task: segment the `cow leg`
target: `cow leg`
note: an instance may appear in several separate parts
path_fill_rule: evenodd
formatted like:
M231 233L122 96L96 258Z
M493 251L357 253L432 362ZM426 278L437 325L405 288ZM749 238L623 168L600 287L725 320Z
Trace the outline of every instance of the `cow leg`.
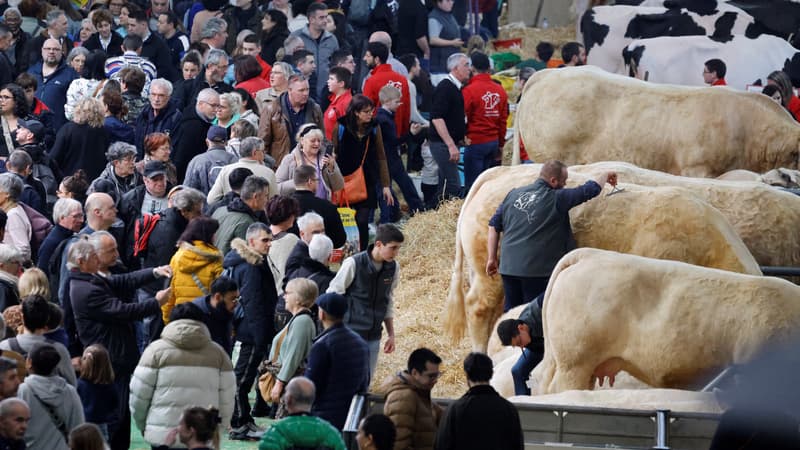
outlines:
M550 385L550 389L548 393L557 393L569 390L592 390L592 375L591 368L585 365L576 367L566 368L562 366L557 367Z
M472 342L473 351L486 352L487 345L494 323L501 313L503 297L501 284L496 280L476 272L465 298L466 309L469 332Z

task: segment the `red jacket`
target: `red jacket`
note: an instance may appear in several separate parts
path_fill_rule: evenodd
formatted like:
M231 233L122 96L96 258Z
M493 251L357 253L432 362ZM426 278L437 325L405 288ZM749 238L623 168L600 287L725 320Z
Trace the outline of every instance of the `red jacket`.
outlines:
M236 88L242 88L246 90L254 100L256 97L256 93L261 90L270 88L270 84L259 76L258 76L242 82L235 85Z
M381 88L390 83L401 90L401 104L395 114L395 121L398 137L403 137L409 132L410 126L410 97L407 79L398 73L393 71L391 65L387 63L378 65L372 70L369 78L365 81L363 89L363 94L371 99L375 104L376 115L381 104L379 100L379 92Z
M472 144L481 144L497 140L501 148L504 144L508 114L508 97L502 86L492 80L489 74L477 74L472 77L468 84L462 90L465 114L467 119L467 136Z
M261 71L260 77L265 80L269 85L269 81L270 73L272 68L270 64L263 60L260 55L256 55L256 58L262 68L262 73Z
M723 78L719 78L710 85L713 86L727 86L726 80Z
M345 115L348 106L352 99L352 94L348 88L343 94L335 98L334 94L329 95L330 104L326 110L323 117L325 132L327 140L332 141L333 131L338 128L337 123L338 119Z
M792 95L787 104L787 107L796 120L800 121L800 100L796 95Z

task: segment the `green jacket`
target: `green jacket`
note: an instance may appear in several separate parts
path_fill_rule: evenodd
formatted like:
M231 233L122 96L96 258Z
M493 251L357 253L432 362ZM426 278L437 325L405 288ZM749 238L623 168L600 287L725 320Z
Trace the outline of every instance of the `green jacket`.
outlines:
M259 450L282 450L294 447L329 448L333 450L346 450L340 432L325 420L304 413L297 415L291 415L274 423L264 434L259 446Z

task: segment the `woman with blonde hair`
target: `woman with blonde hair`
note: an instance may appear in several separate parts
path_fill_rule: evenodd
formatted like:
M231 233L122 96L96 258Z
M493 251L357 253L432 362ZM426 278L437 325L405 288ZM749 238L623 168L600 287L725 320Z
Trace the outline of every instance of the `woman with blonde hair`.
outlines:
M282 161L276 172L276 179L278 183L280 195L291 195L295 189L293 178L295 169L300 166L307 165L314 167L316 171L316 177L319 181L317 185L315 195L322 199L330 200L332 193L338 191L344 187L344 179L334 156L327 151L325 147L324 132L315 124L309 123L301 126L297 134L297 147L286 157Z
M33 267L24 271L19 279L18 288L21 299L30 295L37 295L41 296L49 301L51 300L51 294L49 282L47 275L42 270L37 267Z
M317 326L311 309L319 293L317 286L314 282L306 278L295 278L287 283L284 293L286 311L291 313L292 317L280 332L274 337L270 351L270 357L265 369L273 373L277 379L268 399L273 402L280 402L275 419L283 418L287 413L283 399L283 390L292 378L303 374L305 369L304 363L310 351L313 340L317 334Z
M82 100L77 104L73 113L73 119L61 127L57 133L55 143L50 153L51 160L55 162L63 173L74 173L79 169L83 169L88 180L93 180L101 174L106 165L105 153L108 146L108 141L103 127L104 123L104 109L100 100L89 97Z

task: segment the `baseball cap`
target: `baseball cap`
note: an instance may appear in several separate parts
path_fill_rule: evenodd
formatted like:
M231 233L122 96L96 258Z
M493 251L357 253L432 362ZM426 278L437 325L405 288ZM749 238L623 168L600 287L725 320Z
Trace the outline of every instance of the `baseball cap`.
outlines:
M222 127L216 126L211 126L207 133L207 140L214 142L226 142L228 138L226 129Z
M35 139L39 142L43 141L45 134L45 127L40 121L31 119L29 120L24 120L18 119L17 123L19 128L24 128L30 131L34 135Z
M145 164L144 171L144 177L151 178L158 175L167 175L167 166L164 162L155 160L150 160Z
M331 316L337 318L343 318L347 312L348 306L346 298L340 294L334 293L326 293L320 296L319 296L315 303L324 311Z

